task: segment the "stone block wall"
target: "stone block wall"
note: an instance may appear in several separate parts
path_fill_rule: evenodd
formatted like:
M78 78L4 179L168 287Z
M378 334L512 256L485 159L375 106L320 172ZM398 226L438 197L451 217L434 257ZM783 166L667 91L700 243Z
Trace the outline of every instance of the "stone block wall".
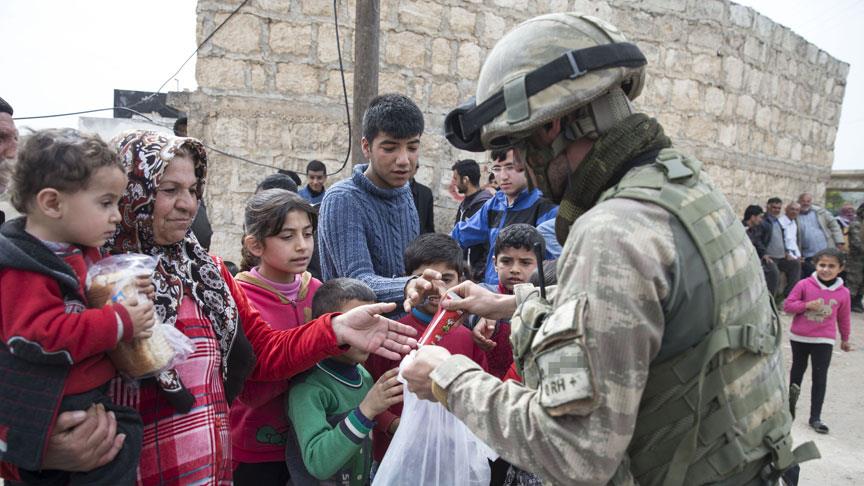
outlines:
M576 10L609 20L642 48L649 60L647 85L636 106L659 119L676 144L701 159L737 209L775 195L788 199L807 189L822 198L833 158L833 146L849 67L786 28L749 9L724 0L465 0L381 0L380 92L401 92L413 98L427 116L418 179L434 189L437 230L449 231L457 202L448 194L452 162L469 156L483 163L485 155L456 151L443 139L442 126L445 113L474 93L476 79L487 52L505 32L523 20L542 13ZM189 112L189 132L212 146L271 167L261 167L213 153L207 197L215 233L213 251L233 260L238 257L244 204L258 181L278 167L301 171L312 157L325 161L330 172L338 170L349 146L336 46L331 0L252 0L199 52L197 66L198 91L174 101ZM349 99L353 80L353 29L355 0L338 1L339 28ZM237 0L201 0L198 4L198 36L199 42L236 7ZM328 183L351 173L350 164Z

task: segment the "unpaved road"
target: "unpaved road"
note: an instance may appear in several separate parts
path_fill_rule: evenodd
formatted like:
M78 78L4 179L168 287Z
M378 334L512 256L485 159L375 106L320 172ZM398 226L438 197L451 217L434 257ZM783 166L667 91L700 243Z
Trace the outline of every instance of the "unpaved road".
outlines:
M815 441L823 458L802 464L799 486L821 485L834 486L864 484L864 314L852 313L851 343L854 349L846 354L839 350L839 341L834 351L830 365L826 396L821 418L830 428L830 435L819 435L808 426L811 382L809 367L802 383L802 391L797 407L797 418L793 426L793 436L796 444L808 441ZM783 347L787 373L791 365L791 350L788 340L788 329L791 322L791 316L782 315L786 331Z

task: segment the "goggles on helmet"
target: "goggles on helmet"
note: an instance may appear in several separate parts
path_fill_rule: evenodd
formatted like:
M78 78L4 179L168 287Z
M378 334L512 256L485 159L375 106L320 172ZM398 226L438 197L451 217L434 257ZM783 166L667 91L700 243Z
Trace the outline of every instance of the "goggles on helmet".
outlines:
M512 137L502 136L490 141L488 147L484 147L481 140L482 128L508 109L508 100L525 100L526 106L520 110L525 120L528 116L527 98L565 79L574 79L592 71L616 67L641 67L648 63L644 55L633 43L619 42L568 51L555 59L525 75L522 83L509 84L478 105L473 97L449 113L444 120L445 136L452 145L460 149L475 152L512 146L519 140ZM512 85L518 92L511 96Z

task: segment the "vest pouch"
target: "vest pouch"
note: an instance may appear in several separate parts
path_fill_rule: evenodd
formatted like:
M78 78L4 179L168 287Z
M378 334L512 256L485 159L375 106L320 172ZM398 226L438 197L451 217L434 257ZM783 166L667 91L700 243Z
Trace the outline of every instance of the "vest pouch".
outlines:
M539 297L539 293L535 292L527 297L519 307L511 319L511 332L510 339L513 349L514 359L519 373L523 378L526 385L535 389L537 382L535 370L526 360L536 333L542 325L545 318L552 310L552 305L547 301Z

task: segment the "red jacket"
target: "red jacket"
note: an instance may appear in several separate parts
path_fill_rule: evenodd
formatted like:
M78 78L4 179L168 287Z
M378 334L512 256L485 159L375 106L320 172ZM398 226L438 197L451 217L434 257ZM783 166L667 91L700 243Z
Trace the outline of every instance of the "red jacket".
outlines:
M0 270L0 338L6 346L12 347L16 339L23 339L37 344L45 355L53 354L63 356L71 366L64 388L64 395L76 394L91 390L105 384L116 374L116 370L105 353L115 347L118 341L118 316L123 322L123 340L131 341L133 334L132 323L124 307L119 304L110 304L98 309L85 309L86 299L82 291L77 299L65 297L56 279L48 275L32 271L6 267ZM82 248L83 253L77 252L64 258L65 263L71 267L79 281L80 289L84 288L87 270L86 259L94 262L102 258L96 248Z
M460 325L444 335L438 344L454 354L459 354L467 356L488 371L487 354L474 343L471 331ZM392 406L386 411L375 417L376 423L373 436L373 459L380 462L385 454L392 438L388 431L394 420L401 416L402 408L402 402ZM364 366L372 375L376 381L386 372L399 366L399 362L386 359L377 355L370 355ZM424 332L429 320L423 321L414 314L418 311L413 311L399 320L399 322L412 326L418 331L418 336Z
M240 463L280 462L285 460L285 435L291 432L284 410L284 394L289 388L290 380L268 381L247 380L241 393L230 409L230 414L233 460ZM234 278L244 290L249 301L260 313L264 321L274 330L286 330L300 326L311 320L312 298L322 283L306 272L300 276L301 282L296 301L291 301L275 289L271 289L266 283L255 278L245 271Z

